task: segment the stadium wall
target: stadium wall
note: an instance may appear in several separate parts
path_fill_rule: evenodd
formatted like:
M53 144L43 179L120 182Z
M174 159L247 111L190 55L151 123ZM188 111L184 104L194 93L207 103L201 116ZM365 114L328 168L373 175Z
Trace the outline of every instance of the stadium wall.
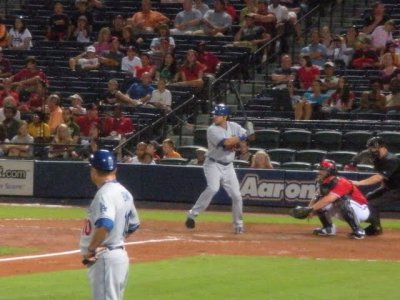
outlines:
M167 202L194 203L207 184L201 167L189 166L143 165L118 164L118 180L132 192L136 200ZM288 207L307 202L313 197L315 190L315 171L260 170L248 169L236 169L241 185L241 189L245 205L258 206ZM91 183L87 162L42 161L34 161L33 198L39 198L60 199L60 202L71 200L76 203L86 204L86 199L92 198L96 191L96 187ZM230 204L230 199L222 188L215 197L212 203L219 204ZM368 176L368 174L343 172L344 176L354 180Z

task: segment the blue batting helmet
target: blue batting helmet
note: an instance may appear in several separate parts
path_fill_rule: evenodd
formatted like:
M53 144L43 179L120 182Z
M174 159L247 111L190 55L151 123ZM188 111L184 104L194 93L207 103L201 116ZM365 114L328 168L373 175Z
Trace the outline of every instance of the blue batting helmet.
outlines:
M91 166L98 170L105 171L111 171L115 170L117 166L117 162L116 158L113 153L108 150L99 150L90 156L89 162Z
M230 113L229 107L228 107L224 104L218 104L214 109L212 112L212 114L219 116L228 116Z

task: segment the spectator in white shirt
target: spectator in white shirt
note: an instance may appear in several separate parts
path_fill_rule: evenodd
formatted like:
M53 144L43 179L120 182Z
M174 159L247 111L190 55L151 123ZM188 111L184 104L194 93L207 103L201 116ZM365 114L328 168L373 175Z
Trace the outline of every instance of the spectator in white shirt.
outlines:
M164 79L160 79L157 84L157 89L152 92L151 98L149 102L149 105L157 108L162 109L167 112L171 111L172 97L171 92L167 89L166 88L166 82Z
M137 66L142 68L142 63L140 58L137 55L137 51L135 47L131 46L130 45L127 49L127 55L122 59L121 66L121 70L133 75L135 71Z
M15 18L14 25L10 30L8 34L9 42L9 48L16 50L30 50L32 46L32 36L30 32L26 26L26 22L22 16L19 16Z

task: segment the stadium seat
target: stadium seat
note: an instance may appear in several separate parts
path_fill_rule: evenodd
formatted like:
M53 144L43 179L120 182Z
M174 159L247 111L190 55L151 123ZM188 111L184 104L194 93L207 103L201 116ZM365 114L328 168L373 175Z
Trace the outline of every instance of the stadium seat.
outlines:
M156 160L156 164L163 165L187 165L188 163L188 159L184 158L161 158L163 159Z
M308 149L310 148L311 142L311 138L312 134L311 131L306 130L302 129L295 129L291 130L287 130L281 133L281 147L289 148L297 150Z
M334 161L338 164L344 165L349 163L357 153L358 152L348 151L331 151L327 153L326 158Z
M318 131L313 134L313 144L315 149L319 149L329 151L341 150L342 140L342 133L338 131L328 130L321 130L323 131Z
M281 164L280 169L291 170L310 170L312 169L312 165L311 163L303 162L286 162Z
M248 161L242 160L234 160L233 163L234 167L237 168L246 168L250 167L250 165Z
M193 141L194 145L200 145L198 146L208 147L207 140L207 128L196 128L194 131L194 139Z
M362 164L358 164L357 166L357 170L361 172L374 172L374 167L372 165Z
M282 148L275 148L277 149L273 149L267 150L268 155L269 154L271 161L276 161L280 163L281 164L286 162L290 162L294 161L294 159L296 151L292 149Z
M300 162L305 162L313 164L318 163L323 160L327 153L326 151L313 149L309 149L305 150L297 151L295 155L295 161Z
M366 148L366 143L371 136L372 136L372 132L368 131L357 130L355 131L351 131L347 132L343 135L342 146L343 150L352 151L360 151Z
M279 162L275 161L271 161L271 165L272 165L274 169L279 169L281 164Z
M400 152L400 132L390 131L381 131L383 132L379 132L378 135L379 137L383 138L383 139L388 147L388 150L393 153L394 152Z
M266 150L262 148L250 147L249 150L250 153L253 154L254 154L258 151L264 151Z
M184 146L180 146L177 148L177 152L184 158L189 159L195 159L196 157L196 150L203 147L196 145L186 145Z
M251 142L251 146L253 147L257 147L265 149L269 149L278 148L280 143L280 132L279 130L271 129L263 129L259 130L255 130L255 140Z

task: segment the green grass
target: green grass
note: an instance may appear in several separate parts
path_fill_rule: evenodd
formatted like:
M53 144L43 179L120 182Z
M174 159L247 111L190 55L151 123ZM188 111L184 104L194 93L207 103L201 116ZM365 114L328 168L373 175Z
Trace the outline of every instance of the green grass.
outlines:
M37 248L30 248L16 247L4 246L0 246L0 256L12 255L19 254L30 254L32 253L37 252L40 250ZM1 300L1 296L0 298Z
M198 256L193 257L147 263L141 263L132 265L125 299L158 300L216 299L220 300L251 299L286 300L290 299L303 300L315 299L320 300L328 299L332 300L355 299L372 300L381 299L390 300L398 299L398 283L400 279L399 263L379 261L380 262L303 259L267 257L224 256ZM43 300L52 299L64 300L77 299L89 299L89 288L85 270L6 277L0 278L0 299L9 300L39 299Z
M33 206L24 206L2 205L0 208L0 219L19 219L23 218L42 219L52 219L75 220L83 219L86 213L85 208L79 207L55 207ZM139 209L139 214L142 221L181 221L185 219L185 211L146 209ZM281 215L245 213L244 217L246 223L271 224L304 224L308 221L298 220L288 216ZM199 216L199 219L203 221L216 222L231 222L231 214L224 212L213 212L207 211ZM382 223L384 228L389 228L400 229L400 220L388 219L384 219ZM317 218L313 218L309 222L312 224L319 224Z

